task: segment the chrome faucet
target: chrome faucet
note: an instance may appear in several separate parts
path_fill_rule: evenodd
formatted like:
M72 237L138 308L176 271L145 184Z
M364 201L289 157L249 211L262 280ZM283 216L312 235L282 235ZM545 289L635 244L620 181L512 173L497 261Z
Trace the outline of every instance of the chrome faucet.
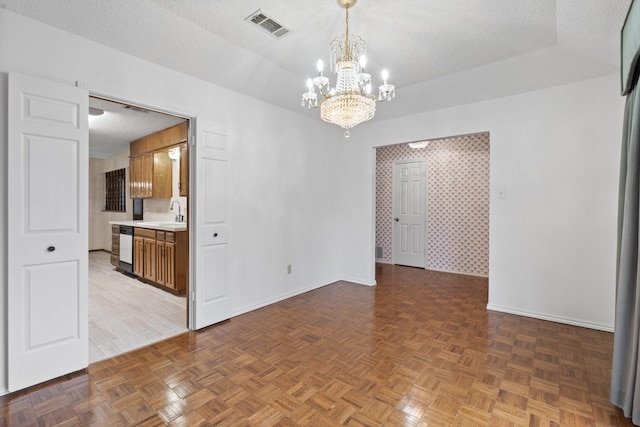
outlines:
M175 200L173 201L172 201L170 206L170 210L173 211L174 205L175 204L179 205L178 206L178 214L175 215L175 222L184 222L184 218L181 213L181 206L179 202L180 201Z

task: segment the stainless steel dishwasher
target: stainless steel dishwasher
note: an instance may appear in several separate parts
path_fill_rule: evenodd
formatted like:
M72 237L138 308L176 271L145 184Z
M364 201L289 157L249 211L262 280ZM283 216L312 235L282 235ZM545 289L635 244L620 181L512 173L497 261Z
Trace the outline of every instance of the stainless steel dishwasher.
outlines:
M122 270L128 273L133 273L133 227L121 225L120 228L120 244L119 267Z

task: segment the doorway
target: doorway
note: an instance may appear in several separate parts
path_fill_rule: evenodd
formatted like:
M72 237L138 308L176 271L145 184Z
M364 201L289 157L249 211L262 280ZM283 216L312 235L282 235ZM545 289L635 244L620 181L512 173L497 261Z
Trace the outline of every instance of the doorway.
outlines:
M89 99L90 114L89 123L89 250L89 362L91 363L169 338L188 330L187 309L187 298L183 295L175 295L163 289L141 281L116 269L118 254L111 252L117 238L112 232L112 222L130 223L133 219L133 205L129 185L131 179L130 162L130 142L189 121L184 118L94 96ZM172 221L188 209L188 187L188 181L181 172L185 162L185 158L169 159L166 155L170 168L171 191L160 198L134 199L144 206L142 214L145 221ZM117 170L124 170L124 187L119 189L124 193L126 208L117 210L109 209L105 178L107 174ZM189 160L186 140L181 155L186 157L187 169ZM116 263L112 263L112 256L116 257Z
M393 161L413 161L426 159L426 185L425 268L430 270L484 277L489 276L489 202L490 136L488 132L478 133L421 141L425 144L412 144L415 148L406 143L376 147L375 184L375 228L376 263L393 264L392 247L394 222L392 193L393 171Z

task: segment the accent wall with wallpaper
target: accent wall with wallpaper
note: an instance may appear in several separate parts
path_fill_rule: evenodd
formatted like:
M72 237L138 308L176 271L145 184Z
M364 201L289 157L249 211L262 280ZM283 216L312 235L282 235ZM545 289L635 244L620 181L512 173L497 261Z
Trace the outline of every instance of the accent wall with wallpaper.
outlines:
M392 180L393 162L399 160L426 160L426 197L427 212L425 236L425 265L427 269L489 277L489 196L490 146L488 132L433 140L424 148L412 149L405 143L376 148L376 247L382 247L383 256L376 261L392 263Z

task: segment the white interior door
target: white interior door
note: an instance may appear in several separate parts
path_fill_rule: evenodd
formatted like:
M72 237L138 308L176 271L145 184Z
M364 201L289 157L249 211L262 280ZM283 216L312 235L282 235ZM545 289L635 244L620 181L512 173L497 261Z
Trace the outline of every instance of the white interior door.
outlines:
M14 391L87 367L88 363L88 226L88 117L88 94L86 90L10 72L9 77L8 126L8 389Z
M416 161L414 162L395 162L393 166L393 231L392 235L393 245L393 263L424 268L425 264L425 234L426 212L426 161Z
M191 329L199 329L227 319L231 317L231 300L229 295L228 274L228 184L229 166L228 137L219 124L198 118L196 122L195 172L195 198L193 202L195 206L195 228L192 233L192 248L195 276L191 283L193 305L191 305Z

